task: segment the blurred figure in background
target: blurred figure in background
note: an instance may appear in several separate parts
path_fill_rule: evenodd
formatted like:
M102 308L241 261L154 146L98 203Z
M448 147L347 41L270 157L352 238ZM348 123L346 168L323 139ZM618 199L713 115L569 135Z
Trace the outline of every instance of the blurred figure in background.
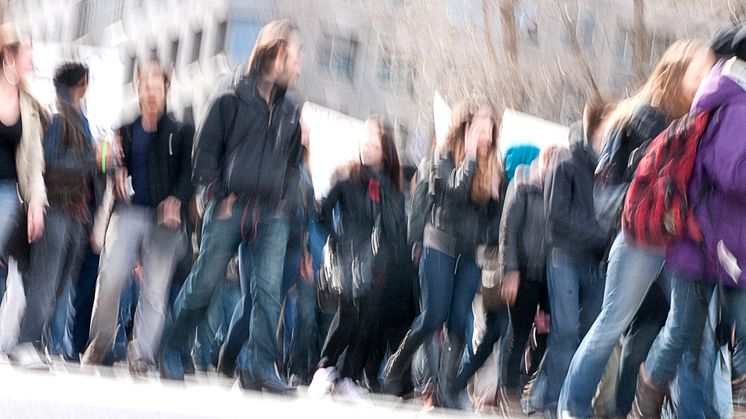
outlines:
M133 329L134 337L128 348L128 363L132 372L142 374L155 364L167 310L167 294L176 263L186 249L187 243L182 227L184 223L182 210L192 197L193 190L190 179L193 129L177 122L166 113L166 101L170 78L170 70L162 65L155 56L137 63L136 69L137 85L141 114L134 122L121 128L118 133L123 154L123 163L115 174L115 188L118 201L109 223L101 259L94 306L91 320L90 343L82 359L82 364L101 364L114 341L121 290L139 257L142 262L143 281Z
M21 34L13 23L0 24L0 65L3 71L0 80L0 247L3 257L8 257L7 243L17 221L18 214L27 214L27 222L21 227L27 243L38 240L42 235L44 227L44 208L47 204L46 189L43 176L44 169L43 138L49 119L48 113L31 94L25 77L33 70L31 40L29 36Z
M68 280L77 277L90 234L96 205L103 197L105 182L97 169L101 166L101 158L107 158L113 163L113 156L102 156L92 137L87 120L81 109L88 85L89 71L86 65L76 62L67 62L55 71L54 84L57 93L59 113L55 115L44 139L44 153L46 165L45 178L50 206L47 210L45 233L40 240L32 245L30 255L31 266L26 283L27 308L23 319L16 358L19 363L29 365L39 360L33 358L34 350L28 345L34 345L36 350L45 350L44 346L49 344L49 328L57 298L62 294Z
M337 176L337 181L324 202L320 218L332 235L327 243L328 258L335 262L325 264L320 287L339 295L338 308L321 353L321 359L308 392L312 397L320 398L333 389L335 396L348 401L360 401L360 391L355 381L362 373L371 352L372 338L376 336L384 314L381 310L388 282L396 280L393 268L397 256L405 251L406 223L399 162L392 129L375 115L366 121L366 134L360 148L360 161L347 170L345 174ZM337 370L338 360L346 352L341 368Z

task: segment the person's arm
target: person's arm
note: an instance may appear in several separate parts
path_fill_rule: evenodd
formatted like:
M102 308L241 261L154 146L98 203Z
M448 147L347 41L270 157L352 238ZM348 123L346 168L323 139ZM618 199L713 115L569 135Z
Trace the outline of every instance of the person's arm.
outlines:
M231 101L231 95L223 95L216 99L210 106L202 126L196 136L192 152L193 167L192 178L193 184L206 192L209 198L216 198L221 199L226 195L222 183L222 171L230 127L225 125L233 123L237 104Z
M436 162L435 179L435 191L441 190L443 194L449 197L456 202L467 202L472 188L472 182L477 170L477 161L465 158L459 167L455 167L453 157L449 154Z
M177 143L179 146L178 152L179 162L179 169L178 180L173 186L170 194L180 200L184 204L190 200L193 194L194 190L191 179L192 165L191 152L193 144L194 132L194 128L189 125L183 125L176 135L178 138Z
M519 258L519 236L522 232L522 228L525 215L526 199L526 194L518 188L517 182L514 180L509 186L505 199L505 204L500 223L499 262L503 274L513 271L518 271L520 267Z
M547 205L547 228L553 237L568 236L573 236L573 241L582 247L597 252L602 252L606 244L606 235L594 217L581 220L575 218L572 209L572 190L573 176L570 166L567 162L561 162L547 179L547 185L545 201Z
M329 233L334 233L334 210L341 196L344 181L341 181L334 185L321 205L320 218L320 222Z

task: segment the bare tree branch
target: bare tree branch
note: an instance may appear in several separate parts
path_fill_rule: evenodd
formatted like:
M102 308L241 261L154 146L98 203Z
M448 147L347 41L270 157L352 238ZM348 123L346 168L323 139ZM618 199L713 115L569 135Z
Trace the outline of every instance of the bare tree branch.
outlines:
M595 98L600 98L601 96L599 89L592 72L591 68L582 51L577 36L576 23L571 17L567 5L565 3L561 14L565 27L568 32L570 41L574 54L580 65L584 77L590 86L592 94Z

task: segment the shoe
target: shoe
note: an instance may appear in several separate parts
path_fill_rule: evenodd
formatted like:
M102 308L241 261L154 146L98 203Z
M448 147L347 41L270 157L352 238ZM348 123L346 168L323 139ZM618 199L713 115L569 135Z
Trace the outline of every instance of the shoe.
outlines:
M321 399L331 392L333 385L337 378L336 367L328 367L326 368L320 368L316 371L308 388L308 394L311 399Z
M140 355L139 351L133 341L128 344L127 351L127 360L129 368L131 374L136 375L143 376L147 376L150 369L150 364L144 360Z
M640 368L637 380L635 398L630 412L627 418L636 419L660 419L662 407L665 395L665 391L658 388L650 381L649 375L643 362Z
M12 351L12 358L15 366L23 369L39 371L49 371L49 363L48 359L43 358L32 343L21 343Z
M743 376L731 382L732 386L732 401L735 406L742 407L746 406L746 376Z
M242 388L249 390L262 390L276 394L287 394L295 391L295 388L285 383L279 376L274 366L272 366L256 374L252 374L242 368L239 368L239 382Z
M217 370L221 374L230 378L235 378L236 363L236 359L229 360L225 355L224 347L221 347L219 352Z
M180 381L184 381L184 368L182 360L182 355L178 352L167 349L162 349L160 356L159 364L161 377L165 379Z
M357 385L350 379L346 378L339 381L333 385L333 392L332 392L334 400L340 401L346 403L358 405L370 405L370 403L365 397L368 393L367 391Z
M440 368L438 375L437 393L439 405L444 408L457 409L458 405L456 401L457 395L453 388L464 351L464 345L460 344L452 344L448 341L446 346L441 354L441 359Z

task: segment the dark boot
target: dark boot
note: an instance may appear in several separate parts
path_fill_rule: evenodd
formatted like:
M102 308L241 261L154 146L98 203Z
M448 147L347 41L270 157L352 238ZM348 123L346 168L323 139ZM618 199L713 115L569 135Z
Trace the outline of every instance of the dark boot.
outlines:
M270 393L281 394L289 394L295 392L295 388L289 385L282 380L273 365L260 368L256 371L247 371L243 368L239 368L239 382L242 388L249 390L253 390L258 391L263 390Z
M217 370L220 373L229 378L234 378L235 374L236 366L236 359L231 356L226 356L225 346L221 346L221 348L219 352Z
M643 362L641 365L637 380L635 398L630 412L627 418L634 419L660 419L662 407L665 395L665 391L658 388L651 382L647 371Z
M441 355L441 361L438 373L438 383L437 387L438 399L441 407L453 409L458 409L461 405L458 399L458 394L454 390L454 385L461 362L464 349L464 344L456 343L451 343L451 341L447 341L446 345Z
M385 371L385 377L382 389L385 394L397 396L402 396L403 389L407 387L404 382L406 380L411 380L411 377L405 377L405 372L409 370L408 364L411 364L412 357L411 348L414 344L411 342L411 329L406 335L396 353L390 356L386 364Z

